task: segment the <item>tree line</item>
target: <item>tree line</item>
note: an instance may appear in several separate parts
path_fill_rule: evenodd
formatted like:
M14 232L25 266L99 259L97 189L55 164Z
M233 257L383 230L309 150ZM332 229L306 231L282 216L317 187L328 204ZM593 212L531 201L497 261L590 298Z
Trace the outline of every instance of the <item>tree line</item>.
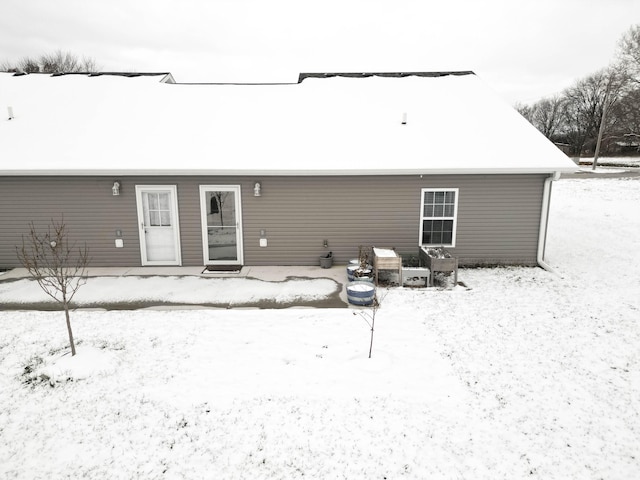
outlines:
M530 105L517 104L516 109L542 133L571 156L594 156L597 162L598 155L640 155L640 24L633 26L623 34L618 44L615 58L609 65L584 78L578 80L571 86L560 93L540 100Z
M0 71L9 72L40 73L72 73L83 72L90 73L97 72L99 68L94 59L89 57L80 57L72 53L58 50L54 52L42 54L38 56L26 56L15 62L3 61L0 65Z

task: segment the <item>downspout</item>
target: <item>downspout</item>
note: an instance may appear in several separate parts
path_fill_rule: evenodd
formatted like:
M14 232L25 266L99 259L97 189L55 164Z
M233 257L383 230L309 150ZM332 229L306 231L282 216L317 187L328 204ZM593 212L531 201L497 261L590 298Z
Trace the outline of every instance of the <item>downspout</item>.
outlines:
M543 198L539 230L539 236L537 254L537 262L540 267L552 273L556 273L551 266L548 265L544 260L550 207L551 187L551 183L559 179L560 177L560 172L553 172L555 173L545 179L543 191Z

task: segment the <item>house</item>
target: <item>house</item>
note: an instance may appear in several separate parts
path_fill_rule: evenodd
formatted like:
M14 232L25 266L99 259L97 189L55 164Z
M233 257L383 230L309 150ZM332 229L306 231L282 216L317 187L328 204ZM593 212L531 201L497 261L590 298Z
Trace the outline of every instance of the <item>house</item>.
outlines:
M301 74L297 82L278 84L179 84L168 74L0 74L0 153L0 267L18 266L15 250L30 221L43 226L62 215L74 239L89 246L93 266L214 265L318 265L318 257L331 250L338 264L356 256L359 244L395 247L401 254L416 255L420 246L445 246L458 257L460 265L539 264L543 259L552 181L576 165L471 72Z

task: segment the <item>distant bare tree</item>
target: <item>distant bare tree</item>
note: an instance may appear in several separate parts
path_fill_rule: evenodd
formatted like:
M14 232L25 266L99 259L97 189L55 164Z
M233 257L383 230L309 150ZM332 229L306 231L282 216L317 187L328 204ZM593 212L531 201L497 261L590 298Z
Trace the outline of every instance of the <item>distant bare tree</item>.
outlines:
M614 116L607 116L607 111L618 102L625 90L627 77L624 71L615 66L601 70L578 81L564 92L566 102L565 114L568 128L567 135L576 152L580 154L589 140L596 143L597 150L597 139L601 140L604 133L609 129L613 128L617 120Z
M18 259L46 294L62 305L65 313L67 329L71 348L72 356L76 354L75 346L70 319L70 303L80 287L86 283L86 269L89 259L86 245L82 248L76 248L74 243L69 243L69 237L63 217L60 223L52 220L46 231L41 233L37 231L35 225L31 222L29 234L25 239L23 235L21 247L16 247Z
M627 69L624 65L617 64L605 70L605 93L603 101L603 107L599 125L592 169L595 170L600 152L603 137L608 124L614 125L618 119L608 114L610 110L622 97L628 84L629 77Z
M37 59L29 57L24 57L14 64L8 61L4 61L0 66L0 70L8 72L17 71L21 71L27 73L36 73L40 71L40 67Z
M640 88L635 88L628 91L613 107L612 113L618 120L618 124L614 134L619 140L630 145L640 141ZM640 149L635 150L640 152Z
M559 95L543 99L531 105L515 105L516 109L547 137L555 142L569 144L574 155L594 153L594 169L601 151L607 152L612 147L630 149L640 138L640 24L631 27L620 39L616 57L611 65L577 81Z
M640 84L640 23L631 27L621 38L618 45L618 57L620 61L628 70L630 78L633 82Z
M517 104L515 107L519 112L524 117L544 135L551 140L555 140L556 134L560 131L561 127L566 120L564 109L566 105L566 100L564 96L559 95L555 95L541 100L531 105L527 105Z
M515 103L514 107L520 114L532 124L533 124L533 116L535 108L535 104L533 105L529 105L521 103Z
M59 50L50 54L45 54L40 56L40 63L43 72L51 73L60 72L95 72L97 68L96 62L92 58L84 57L81 59L75 55L68 52L63 52Z
M0 66L0 70L5 71L21 71L27 73L54 73L97 72L99 68L94 59L89 57L83 57L81 58L74 54L58 50L52 53L44 54L37 57L23 57L15 63L5 61Z
M537 103L533 118L533 123L547 138L552 139L560 129L565 120L564 111L566 104L565 98L559 95L555 95L551 97L542 99Z

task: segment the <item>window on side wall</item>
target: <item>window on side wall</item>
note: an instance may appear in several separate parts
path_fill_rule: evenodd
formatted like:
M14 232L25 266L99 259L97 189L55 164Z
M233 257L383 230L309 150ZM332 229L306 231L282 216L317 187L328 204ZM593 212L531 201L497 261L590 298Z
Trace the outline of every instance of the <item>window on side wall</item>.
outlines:
M457 216L458 195L459 193L457 188L442 188L438 189L422 189L421 219L420 232L420 242L421 246L442 246L455 247Z

